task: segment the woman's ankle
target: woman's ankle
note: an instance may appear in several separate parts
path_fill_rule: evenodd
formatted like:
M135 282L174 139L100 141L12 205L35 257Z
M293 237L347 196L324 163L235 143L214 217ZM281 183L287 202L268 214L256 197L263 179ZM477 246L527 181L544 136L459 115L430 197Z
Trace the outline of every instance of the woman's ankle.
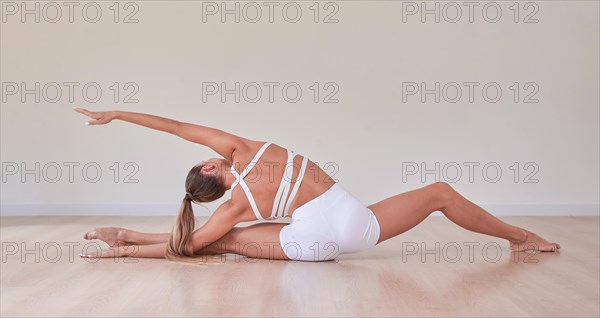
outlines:
M527 240L528 234L527 230L520 228L516 228L516 229L513 234L509 240L509 241L514 242L521 243L519 242L524 242Z

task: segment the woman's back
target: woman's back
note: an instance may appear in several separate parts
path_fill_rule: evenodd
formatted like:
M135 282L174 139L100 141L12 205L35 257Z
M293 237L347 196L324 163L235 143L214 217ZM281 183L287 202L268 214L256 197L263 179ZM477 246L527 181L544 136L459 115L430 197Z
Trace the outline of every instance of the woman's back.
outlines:
M245 207L244 219L253 220L257 218L252 207L252 197L260 214L265 219L283 217L283 210L287 207L287 216L291 216L296 209L305 203L317 197L331 187L335 182L329 175L313 162L309 160L303 165L304 156L289 151L294 160L288 163L288 150L276 144L260 141L247 141L242 149L235 150L232 156L232 172L238 179L242 179L247 187L246 191L250 192L251 198L245 193L243 184L235 182L232 188L231 199L233 204ZM301 183L296 185L299 178ZM274 200L277 195L279 200ZM243 173L247 171L245 178ZM288 181L290 185L286 188ZM238 177L240 173L243 177Z

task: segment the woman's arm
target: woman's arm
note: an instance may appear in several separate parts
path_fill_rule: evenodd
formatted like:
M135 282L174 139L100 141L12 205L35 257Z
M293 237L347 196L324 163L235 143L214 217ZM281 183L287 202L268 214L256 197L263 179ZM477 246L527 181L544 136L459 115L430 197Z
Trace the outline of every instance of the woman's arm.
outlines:
M76 111L92 118L87 124L92 125L100 125L109 123L113 120L116 119L132 123L157 130L173 134L189 141L207 146L212 149L223 157L231 161L233 152L238 149L247 145L248 140L239 136L214 128L182 122L175 120L147 114L121 111L92 112L81 108L75 108Z
M212 244L224 236L236 226L239 222L248 221L241 218L244 214L242 210L230 200L228 200L219 206L211 216L208 221L192 233L190 242L192 246L191 249L196 253Z
M146 245L129 245L114 247L102 250L90 252L86 254L80 254L80 257L85 258L108 258L127 257L150 258L165 258L166 244L168 243L156 243L158 244Z

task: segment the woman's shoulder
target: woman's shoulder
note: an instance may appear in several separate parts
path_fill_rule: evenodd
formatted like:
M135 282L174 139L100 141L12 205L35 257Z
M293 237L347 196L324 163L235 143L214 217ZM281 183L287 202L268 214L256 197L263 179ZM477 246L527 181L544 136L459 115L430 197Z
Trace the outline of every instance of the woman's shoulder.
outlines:
M267 146L264 152L268 152L271 148L282 149L287 149L273 142L267 141L257 140L253 140L245 139L236 147L232 154L232 162L245 163L250 162L265 145Z

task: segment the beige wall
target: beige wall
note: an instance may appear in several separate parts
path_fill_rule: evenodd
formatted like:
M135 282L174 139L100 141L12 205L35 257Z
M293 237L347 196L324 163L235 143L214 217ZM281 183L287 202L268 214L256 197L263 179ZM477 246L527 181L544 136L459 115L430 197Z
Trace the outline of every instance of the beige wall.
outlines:
M465 196L492 209L495 214L597 214L599 198L599 4L594 1L560 1L520 2L518 17L512 2L475 2L470 21L468 4L457 2L463 15L453 24L457 6L440 1L440 22L436 24L434 15L411 14L421 2L365 1L320 2L318 23L313 2L292 2L282 14L285 2L240 2L240 22L236 24L234 15L209 14L216 2L184 1L120 2L117 19L113 2L76 3L38 2L40 11L22 16L21 2L2 1L1 60L2 102L1 110L2 214L56 213L93 214L173 214L183 195L183 181L190 166L216 153L171 136L119 122L103 127L86 127L84 118L70 110L75 105L99 110L116 109L145 112L216 127L254 139L273 141L303 154L326 168L349 190L366 204L439 180L450 182ZM232 88L237 81L245 90L236 104L234 95L209 95L214 82ZM424 164L431 170L438 161L442 170L422 180L420 171L410 175L409 170ZM429 90L440 84L440 94L409 94L423 82ZM40 84L39 92L21 95L23 88L35 91L35 82ZM94 183L95 167L101 167L103 175ZM300 87L303 95L294 103L295 87ZM137 183L122 182L133 171ZM469 182L469 162L474 166L473 182ZM495 168L503 170L500 179L494 183ZM40 171L24 174L22 166L33 171L38 162ZM95 87L100 87L103 93L95 103ZM257 5L263 15L253 24ZM263 95L253 103L257 85ZM298 6L303 13L292 23ZM453 102L458 86L463 95ZM273 101L269 100L269 86L274 88ZM520 87L516 103L514 82ZM494 23L497 7L503 11ZM281 88L287 84L289 89L284 97ZM498 87L503 93L493 102ZM86 181L81 168L88 166ZM469 87L473 87L472 103L469 99ZM457 165L463 173L455 179ZM72 183L69 179L69 165L73 170ZM103 11L95 23L95 11ZM28 9L34 9L35 2L28 2ZM237 2L226 2L230 10ZM484 179L482 166L489 168ZM57 86L63 95L56 98ZM274 12L269 23L269 8Z

